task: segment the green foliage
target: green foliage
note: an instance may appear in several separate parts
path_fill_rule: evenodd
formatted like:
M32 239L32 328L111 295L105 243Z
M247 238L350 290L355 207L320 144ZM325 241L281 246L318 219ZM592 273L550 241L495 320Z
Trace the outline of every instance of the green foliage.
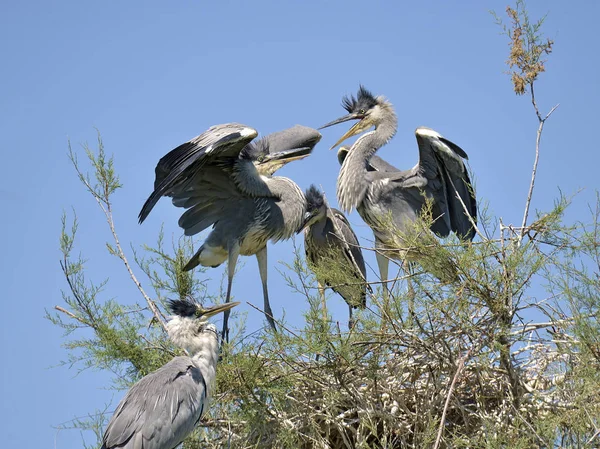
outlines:
M302 324L292 325L281 319L277 335L266 329L246 335L242 323L217 368L217 383L211 409L184 444L185 448L597 448L600 427L600 195L590 211L591 219L565 224L564 214L573 199L560 195L551 211L539 212L534 223L527 224L530 193L522 226L505 225L481 206L476 240L467 244L453 237L440 241L428 232L433 219L430 206L412 228L396 232L390 250L419 261L417 267L398 279L388 302L383 300L381 290L369 296L366 310L355 312L356 325L349 330L337 323L320 299L315 277L297 248L291 262L280 270L290 289L305 297L308 305ZM164 328L165 299L188 296L215 303L219 295L210 295L202 281L181 269L194 252L191 239L174 240L168 249L161 229L155 246L132 249L134 261L153 290L152 297L146 293L130 265L116 233L110 199L122 187L99 137L96 152L85 146L92 177L81 168L71 147L69 156L82 183L100 206L114 239L104 245L109 253L119 258L140 293L140 302L127 306L105 296L108 279L92 280L82 256L74 256L78 226L75 213L70 224L65 213L60 237L61 264L68 288L63 294L64 303L46 316L65 331L66 364L114 372L114 388L126 388L179 352L167 340ZM516 9L508 8L511 29L505 29L513 42L511 57L530 88L543 68L542 54L550 54L551 40L544 44L539 33L541 22L532 25L520 0ZM100 440L111 407L65 426L91 431ZM349 282L334 261L318 276L332 279L334 284ZM513 53L517 41L526 55L519 59ZM381 226L391 225L383 216Z

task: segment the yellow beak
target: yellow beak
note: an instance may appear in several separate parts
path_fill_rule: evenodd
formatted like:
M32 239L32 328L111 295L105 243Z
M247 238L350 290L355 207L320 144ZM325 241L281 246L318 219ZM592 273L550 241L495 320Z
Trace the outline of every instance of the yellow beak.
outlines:
M217 305L205 308L199 308L200 315L207 317L207 318L230 309L240 304L240 302L231 302Z

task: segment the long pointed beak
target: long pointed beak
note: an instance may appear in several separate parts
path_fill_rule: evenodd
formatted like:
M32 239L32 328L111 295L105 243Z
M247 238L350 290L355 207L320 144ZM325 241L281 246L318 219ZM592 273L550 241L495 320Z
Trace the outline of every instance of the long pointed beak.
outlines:
M309 212L306 212L304 215L302 223L296 232L296 234L300 234L306 227L313 216L313 214Z
M367 117L357 113L350 113L333 121L326 124L318 129L321 129L351 120L360 120L352 126L335 144L331 146L330 151L336 147L343 142L349 138L360 133L369 128L371 124L367 118Z
M230 303L226 303L217 305L210 307L205 308L201 310L201 314L207 318L215 315L219 313L227 311L240 304L240 302L228 302Z
M312 147L302 147L268 154L261 163L280 162L284 164L307 157L312 151Z
M351 113L330 122L318 128L319 130L322 129L341 123L351 120L363 119L361 118L364 118L357 113Z
M312 147L304 147L271 153L265 156L260 162L256 163L256 166L260 174L266 174L271 175L285 165L290 162L302 159L308 156L312 151Z

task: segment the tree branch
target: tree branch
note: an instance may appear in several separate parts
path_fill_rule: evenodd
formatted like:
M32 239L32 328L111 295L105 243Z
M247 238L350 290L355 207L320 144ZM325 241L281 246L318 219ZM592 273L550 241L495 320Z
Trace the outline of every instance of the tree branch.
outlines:
M542 118L535 100L534 87L534 83L531 82L530 87L532 103L537 117L538 117L539 124L536 135L535 156L530 184L526 203L521 228L521 230L518 241L518 246L520 246L526 231L526 227L530 205L534 188L539 158L539 152L541 137L543 131L544 123L556 109L560 104L555 105L546 116Z

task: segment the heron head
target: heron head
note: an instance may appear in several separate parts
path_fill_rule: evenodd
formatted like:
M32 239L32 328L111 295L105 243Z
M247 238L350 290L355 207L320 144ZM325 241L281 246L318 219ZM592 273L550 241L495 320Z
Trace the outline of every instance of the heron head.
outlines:
M169 301L169 308L173 314L170 320L167 324L167 330L172 341L178 346L186 349L191 353L195 353L198 349L206 344L206 335L210 335L214 333L214 337L213 341L217 341L216 328L213 324L208 323L208 319L217 314L230 309L240 304L239 302L231 302L208 307L204 307L192 301L179 299Z
M323 194L315 185L311 185L306 191L305 196L307 204L306 211L301 225L298 229L297 233L300 233L302 230L320 220L327 214L327 204Z
M315 129L300 125L296 125L290 128L270 134L247 145L240 154L240 158L247 160L252 162L260 175L269 176L289 162L302 159L309 155L315 146L321 140L321 134Z
M320 127L319 129L326 128L341 123L352 120L358 120L330 149L334 148L352 136L359 134L367 130L373 126L376 127L380 124L387 111L393 111L391 104L385 98L381 96L376 97L361 84L356 97L352 95L343 97L342 105L349 113Z

